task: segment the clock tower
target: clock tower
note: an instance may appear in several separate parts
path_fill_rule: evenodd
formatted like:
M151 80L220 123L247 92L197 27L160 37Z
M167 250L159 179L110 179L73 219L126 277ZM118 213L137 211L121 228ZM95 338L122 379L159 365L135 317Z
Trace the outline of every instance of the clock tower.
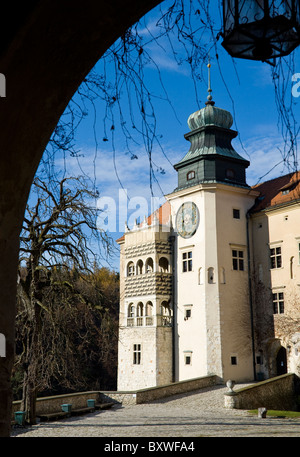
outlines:
M241 381L253 379L253 370L251 320L248 293L248 275L247 212L252 206L257 195L246 183L246 169L250 164L234 150L231 141L237 136L237 132L231 129L233 119L229 112L214 105L209 84L209 94L205 107L194 113L187 119L191 131L184 136L191 143L189 151L174 167L178 173L178 185L174 192L166 196L171 206L172 224L175 232L174 263L176 267L174 273L174 327L175 377L177 381L208 375L214 373L224 382L230 379Z

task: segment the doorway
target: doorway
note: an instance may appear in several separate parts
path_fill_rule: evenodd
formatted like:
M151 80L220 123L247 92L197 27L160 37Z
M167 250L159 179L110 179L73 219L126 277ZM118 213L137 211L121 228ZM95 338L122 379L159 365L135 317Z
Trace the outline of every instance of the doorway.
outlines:
M286 350L282 345L278 352L276 358L277 372L277 376L287 373L287 357Z

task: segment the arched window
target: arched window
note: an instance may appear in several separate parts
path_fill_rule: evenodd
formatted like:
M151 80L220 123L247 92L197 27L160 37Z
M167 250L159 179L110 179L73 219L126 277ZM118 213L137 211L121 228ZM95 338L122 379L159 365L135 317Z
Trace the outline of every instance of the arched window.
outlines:
M128 311L127 314L128 318L133 318L135 315L135 308L133 304L134 303L130 303L128 307Z
M134 326L135 310L135 308L132 302L128 305L127 312L127 326L131 327Z
M172 324L171 308L170 307L169 302L165 301L164 300L161 304L162 326L168 326Z
M128 263L127 268L127 276L134 276L135 272L135 267L133 262L132 261Z
M189 171L187 174L187 179L188 181L194 179L195 177L195 171Z
M208 267L208 283L210 284L214 283L214 268L210 267L209 269Z
M164 273L168 273L169 267L169 263L167 258L163 257L162 256L159 260L159 271Z
M149 300L146 304L146 316L152 316L153 312L153 303L150 301Z
M146 304L145 312L146 318L146 326L150 326L153 325L153 305L151 301L148 301Z
M146 261L145 266L146 273L152 273L153 271L153 260L152 258L148 258Z
M139 302L137 306L137 316L136 325L138 326L142 326L143 324L143 322L144 306L142 302Z
M139 259L136 265L136 274L139 275L143 273L143 262L140 258L140 261Z
M143 303L141 302L139 302L137 306L137 317L143 317Z
M161 314L164 315L168 316L171 315L171 310L168 302L167 301L163 301L161 304Z

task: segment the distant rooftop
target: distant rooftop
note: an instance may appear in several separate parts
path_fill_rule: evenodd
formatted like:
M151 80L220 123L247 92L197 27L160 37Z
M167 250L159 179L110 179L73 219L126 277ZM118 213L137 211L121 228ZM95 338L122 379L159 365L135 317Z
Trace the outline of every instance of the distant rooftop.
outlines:
M253 189L260 192L260 196L258 197L254 206L250 212L257 212L269 208L290 203L293 201L300 200L300 172L296 171L280 177L252 186L252 190Z

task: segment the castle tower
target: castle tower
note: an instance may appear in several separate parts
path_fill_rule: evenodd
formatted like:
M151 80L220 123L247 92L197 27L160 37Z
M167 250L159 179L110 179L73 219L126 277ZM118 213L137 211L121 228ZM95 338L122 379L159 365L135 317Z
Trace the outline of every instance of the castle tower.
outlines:
M206 106L191 115L187 121L191 131L184 136L190 143L190 150L174 167L178 174L178 185L172 193L166 196L167 202L155 213L142 223L125 232L124 236L118 240L121 253L120 268L120 311L118 373L118 390L135 390L213 374L225 382L230 379L240 382L254 380L253 322L249 299L249 244L248 215L259 193L247 185L245 172L250 163L237 153L231 143L238 133L231 129L234 120L229 112L214 105L209 84Z
M121 252L120 273L120 291L121 295L120 306L119 342L118 355L118 390L133 390L161 385L172 382L173 371L172 354L172 322L173 316L172 283L173 270L172 255L172 242L170 238L170 227L168 223L170 215L169 203L167 203L142 223L125 232L124 236L118 240Z
M174 281L176 285L174 300L176 304L175 362L176 370L176 380L189 379L214 373L223 381L230 379L241 381L253 379L253 363L251 321L248 284L248 259L247 212L252 206L257 195L246 183L245 171L250 163L240 156L233 148L231 142L238 134L231 129L233 121L231 114L227 111L216 107L211 95L211 89L209 84L209 95L205 107L194 113L188 118L188 124L191 130L185 137L191 144L189 151L174 167L178 173L178 185L174 192L166 196L171 205L172 223L176 231L175 254L174 262L176 269Z

